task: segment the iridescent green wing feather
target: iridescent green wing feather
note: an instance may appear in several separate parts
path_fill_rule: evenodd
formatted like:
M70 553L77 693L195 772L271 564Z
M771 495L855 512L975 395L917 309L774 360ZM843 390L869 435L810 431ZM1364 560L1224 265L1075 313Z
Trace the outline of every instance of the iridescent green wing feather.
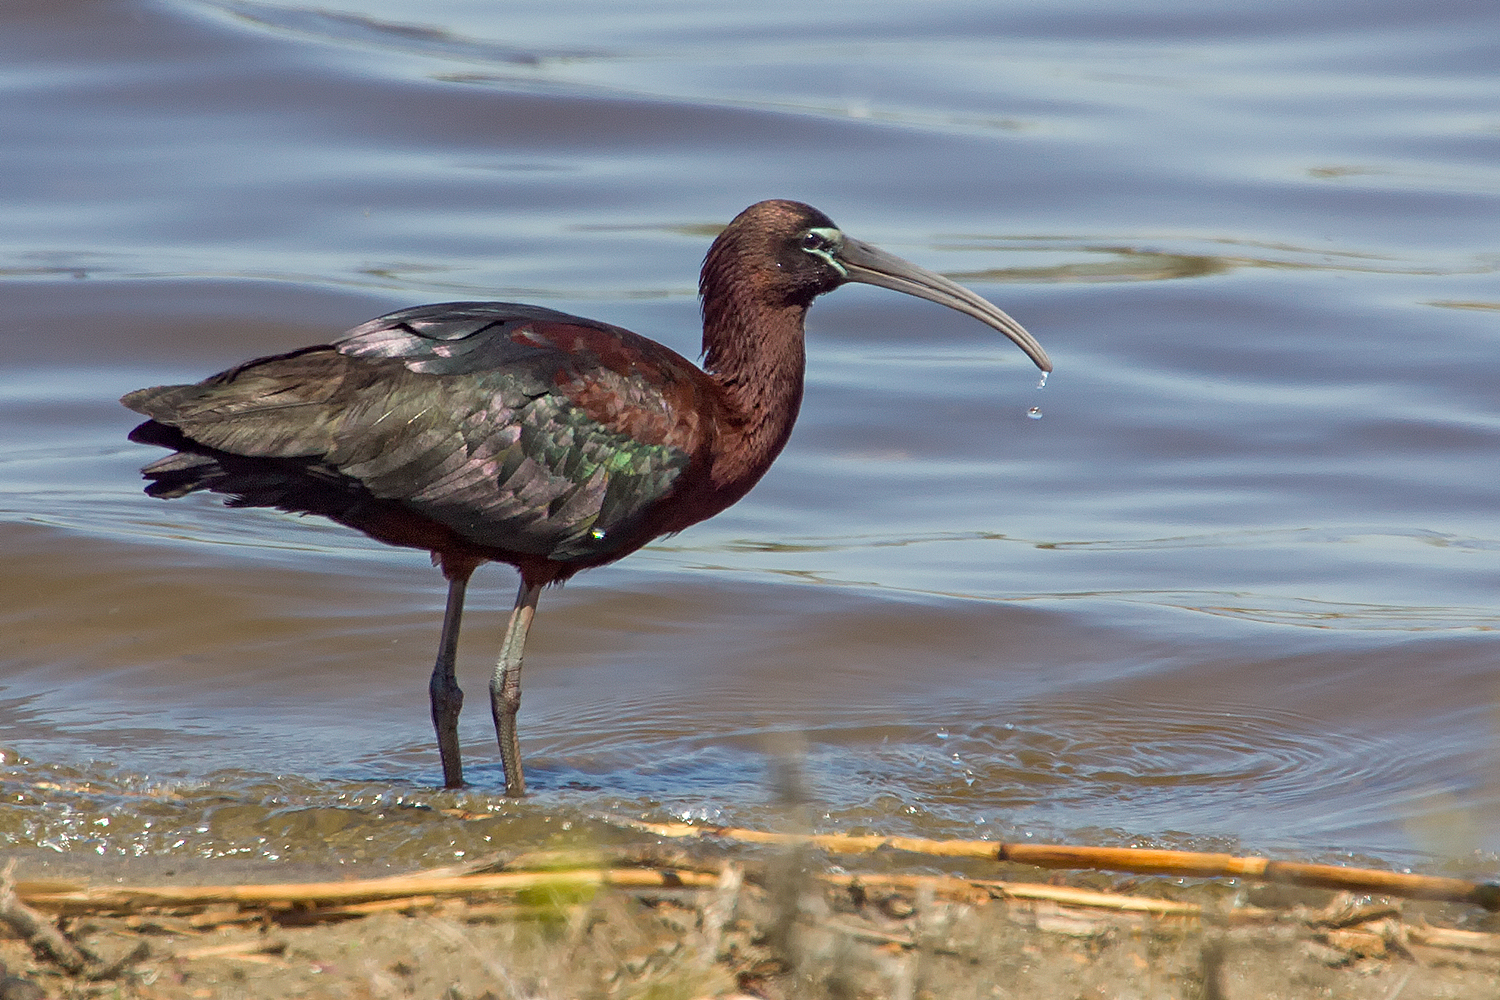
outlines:
M212 451L276 464L247 468L211 455L171 456L145 471L202 467L203 478L176 491L205 488L248 496L246 475L278 476L274 504L290 510L283 478L300 474L321 488L333 477L450 527L475 544L567 562L606 556L625 543L652 505L668 496L691 457L669 395L673 385L690 377L691 365L673 353L626 331L545 309L502 303L458 303L406 309L355 328L334 344L248 363L197 385L140 390L124 402Z

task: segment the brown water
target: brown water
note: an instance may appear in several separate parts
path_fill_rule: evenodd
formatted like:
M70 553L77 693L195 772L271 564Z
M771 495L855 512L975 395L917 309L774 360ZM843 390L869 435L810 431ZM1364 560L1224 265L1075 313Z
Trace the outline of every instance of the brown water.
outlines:
M117 854L169 851L254 857L430 859L609 813L774 824L769 762L778 745L797 745L824 827L944 836L1162 842L1491 871L1498 851L1500 401L1500 8L1484 0L1429 7L1361 0L1233 5L1164 0L1120 10L1082 3L739 5L508 4L355 0L322 4L52 1L0 5L0 844ZM441 793L425 695L444 594L426 559L313 520L142 496L122 391L203 376L245 358L317 342L391 307L466 297L531 301L616 322L696 354L695 270L715 226L770 195L809 200L854 234L970 284L1029 326L1058 366L1045 391L1020 353L968 318L877 289L845 288L812 310L808 399L790 449L751 497L718 518L545 595L529 651L521 730L534 796L508 806L482 693L515 580L503 566L476 577L460 670L472 699L463 730L472 790ZM504 824L473 827L427 806L503 809Z

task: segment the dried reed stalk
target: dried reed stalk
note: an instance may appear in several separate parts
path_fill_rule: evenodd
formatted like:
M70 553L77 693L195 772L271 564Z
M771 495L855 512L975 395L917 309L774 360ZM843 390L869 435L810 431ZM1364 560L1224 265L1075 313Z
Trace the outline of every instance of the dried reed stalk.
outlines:
M572 894L604 887L645 889L684 888L713 891L711 898L740 891L738 869L731 866L720 875L688 870L625 868L435 876L425 874L355 881L214 886L90 887L53 882L17 885L10 901L14 907L22 900L48 911L103 913L158 908L238 907L293 912L309 921L362 916L383 910L432 905L440 899L548 891L566 899ZM866 889L881 887L958 899L973 893L1168 917L1199 917L1206 911L1198 904L1039 884L915 874L823 874L817 877L826 884L845 887L858 883ZM1431 948L1500 956L1500 935L1422 926L1401 925L1381 908L1365 908L1363 923L1353 928L1332 927L1318 933L1344 951L1372 952L1406 942ZM482 902L473 912L480 916L516 917L524 910L509 904L495 909ZM1272 912L1244 907L1223 917L1269 919ZM65 949L52 957L65 967L83 971ZM1309 927L1327 927L1332 919L1326 914L1304 918ZM235 917L221 912L215 922ZM1382 922L1367 919L1377 914L1386 917ZM207 956L212 952L200 949L193 956ZM139 950L124 961L136 960Z
M1149 849L1030 844L1009 844L990 841L940 840L880 836L782 834L740 828L696 826L689 824L655 824L631 820L617 820L622 825L670 838L715 837L742 842L788 846L812 846L836 853L872 853L883 848L940 857L959 857L1018 862L1051 869L1085 869L1184 877L1237 877L1258 881L1478 905L1489 910L1500 910L1500 884L1368 869L1279 861L1225 854Z
M72 974L82 973L88 965L88 957L50 922L30 907L14 882L15 859L11 859L0 874L0 923L8 927L35 949L46 954L60 967Z
M1075 906L1176 916L1199 916L1204 909L1199 904L1056 886L1005 881L964 879L945 876L910 875L844 874L825 873L817 877L826 883L841 886L858 884L865 888L886 887L915 892L924 887L931 888L935 894L947 897L962 897L966 891L980 890L987 896L995 894L1016 899L1044 900Z
M170 908L222 904L284 908L307 906L349 905L409 897L441 897L532 891L567 893L608 886L631 888L708 888L718 883L715 875L696 872L627 868L540 872L515 872L437 877L403 876L355 881L205 886L101 887L76 886L63 890L54 884L37 890L22 882L15 891L29 905L52 912L78 912L123 911L152 907Z

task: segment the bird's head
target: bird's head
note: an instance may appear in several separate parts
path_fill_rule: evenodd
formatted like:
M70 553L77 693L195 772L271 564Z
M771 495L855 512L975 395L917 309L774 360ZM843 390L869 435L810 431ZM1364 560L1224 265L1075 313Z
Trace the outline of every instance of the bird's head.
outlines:
M717 236L704 261L700 282L706 317L720 304L714 300L745 297L760 306L807 308L814 298L850 281L871 284L929 300L970 315L1004 334L1026 353L1042 371L1051 371L1051 362L1043 348L1020 324L977 294L948 279L844 234L824 213L808 205L788 200L767 200L746 208Z

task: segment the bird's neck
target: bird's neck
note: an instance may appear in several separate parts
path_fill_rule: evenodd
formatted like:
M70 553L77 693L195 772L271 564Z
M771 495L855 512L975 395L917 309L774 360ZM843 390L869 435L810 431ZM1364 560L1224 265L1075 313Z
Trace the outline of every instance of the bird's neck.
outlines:
M804 322L807 305L792 304L770 307L732 289L705 296L704 369L722 390L727 419L720 424L720 436L728 434L732 440L721 440L712 476L718 488L743 495L760 478L788 441L801 404L805 373Z

